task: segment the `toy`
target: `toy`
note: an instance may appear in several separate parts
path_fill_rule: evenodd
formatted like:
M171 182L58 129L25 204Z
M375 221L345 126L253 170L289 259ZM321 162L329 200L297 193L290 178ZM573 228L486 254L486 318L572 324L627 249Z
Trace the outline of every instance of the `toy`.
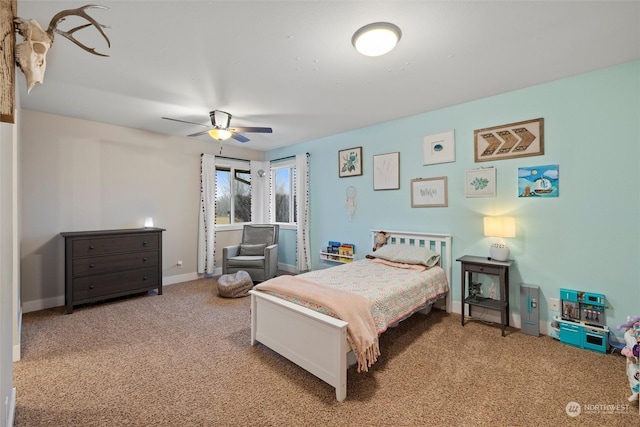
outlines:
M618 325L618 329L626 328L628 333L636 339L636 343L631 348L629 343L627 343L627 347L622 350L622 354L628 357L640 358L640 317L636 316L627 316L627 322Z
M636 323L640 321L640 316L628 316L626 322L618 325L617 328L619 330L623 328L629 329L630 328Z
M375 251L379 248L385 245L390 236L390 234L383 231L380 231L376 233L374 248L373 246L372 250Z

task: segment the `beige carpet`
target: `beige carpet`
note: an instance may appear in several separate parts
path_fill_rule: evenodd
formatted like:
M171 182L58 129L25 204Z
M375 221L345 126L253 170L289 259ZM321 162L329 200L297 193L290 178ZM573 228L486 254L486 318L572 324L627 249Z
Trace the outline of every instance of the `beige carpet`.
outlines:
M14 364L14 382L17 389L16 426L405 426L558 426L565 425L626 426L639 425L638 402L628 403L630 392L625 372L625 360L622 356L592 352L567 346L547 337L531 337L511 328L503 339L498 327L474 321L461 328L459 315L435 311L427 316L417 314L381 336L381 357L368 373L356 373L353 367L348 372L347 400L336 402L334 389L262 345L250 347L249 298L219 299L213 281L204 279L165 287L163 296L147 295L76 308L73 314L65 316L63 307L26 314L23 319L22 360ZM581 414L573 419L564 410L571 401L581 405Z

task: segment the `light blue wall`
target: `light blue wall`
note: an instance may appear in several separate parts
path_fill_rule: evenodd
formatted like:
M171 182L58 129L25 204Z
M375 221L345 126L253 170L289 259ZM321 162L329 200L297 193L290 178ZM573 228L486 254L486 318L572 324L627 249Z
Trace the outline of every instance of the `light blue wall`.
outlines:
M314 269L324 267L315 254L329 240L355 242L358 258L370 251L369 229L418 230L453 234L453 259L466 254L486 256L491 239L483 237L482 216L508 214L517 219L517 237L508 241L515 264L511 272L511 312L519 313L518 283L540 285L542 295L541 320L550 321L547 298L558 298L560 287L604 293L613 309L606 312L607 322L612 329L629 315L640 315L640 61L621 65L504 94L271 151L267 158L276 158L304 152L310 152L310 182L311 245ZM474 129L544 117L545 155L480 163L474 163ZM558 164L560 173L559 198L530 199L517 197L517 167ZM448 176L448 208L411 208L409 185L411 178ZM372 191L372 155L400 151L401 185L397 191ZM423 136L455 129L456 162L422 166L422 140ZM465 198L463 182L465 170L494 165L497 170L497 198ZM337 170L337 150L363 146L363 176L339 178ZM350 223L345 210L345 191L348 186L356 186L358 193L356 213ZM454 263L453 300L460 301L460 264Z

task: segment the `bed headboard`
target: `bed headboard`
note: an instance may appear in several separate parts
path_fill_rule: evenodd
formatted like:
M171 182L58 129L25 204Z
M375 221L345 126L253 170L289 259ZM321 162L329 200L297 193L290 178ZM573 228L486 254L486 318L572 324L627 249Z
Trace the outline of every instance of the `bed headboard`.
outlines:
M375 239L378 232L383 231L390 236L386 244L396 244L423 247L430 249L440 254L441 266L445 271L450 289L452 288L452 262L451 241L452 237L450 234L446 234L419 232L391 231L382 229L371 230L371 247L375 247ZM447 298L447 304L449 306L451 298Z

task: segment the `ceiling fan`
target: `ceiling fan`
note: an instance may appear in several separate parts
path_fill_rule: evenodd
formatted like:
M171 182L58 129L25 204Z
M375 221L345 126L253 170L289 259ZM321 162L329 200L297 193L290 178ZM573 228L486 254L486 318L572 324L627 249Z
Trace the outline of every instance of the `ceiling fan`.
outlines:
M166 117L162 117L162 119L174 121L201 126L207 127L210 129L188 135L190 137L196 137L204 134L208 134L214 139L221 141L231 138L243 143L248 142L250 139L237 132L264 133L272 133L272 128L268 127L230 127L230 122L232 115L226 112L219 110L214 110L209 113L212 126L176 119Z

